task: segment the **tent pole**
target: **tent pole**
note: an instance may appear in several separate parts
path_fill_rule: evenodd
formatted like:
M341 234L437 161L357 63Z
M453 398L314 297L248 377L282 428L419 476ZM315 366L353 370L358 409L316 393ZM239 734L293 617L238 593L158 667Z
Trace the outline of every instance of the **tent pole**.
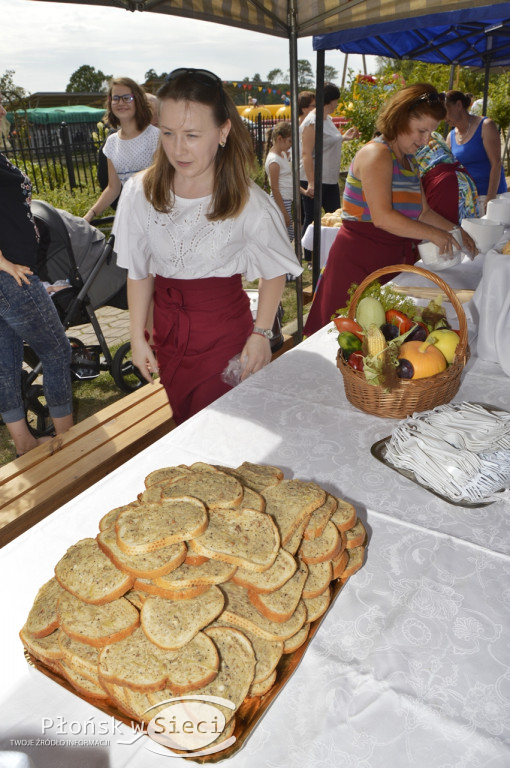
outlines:
M492 35L488 35L486 48L485 67L484 66L485 74L484 80L483 101L482 114L487 116L489 82L490 70L492 54L493 40Z
M341 86L343 90L345 86L346 77L347 73L348 59L349 54L345 52L344 57L344 62Z
M456 66L453 62L450 66L448 90L453 90L454 79L455 73L455 66Z
M322 190L322 169L324 108L324 86L325 50L317 50L316 80L316 106L314 176L314 228L312 262L312 275L313 289L315 292L320 273L321 224Z
M296 0L289 0L289 22L290 26L289 43L291 104L292 146L293 193L294 201L293 212L295 240L294 245L297 262L300 266L302 262L301 227L301 201L299 177L300 156L299 141L298 98L297 63L298 59L297 47ZM303 337L303 287L301 275L296 278L297 338L297 343L301 342Z

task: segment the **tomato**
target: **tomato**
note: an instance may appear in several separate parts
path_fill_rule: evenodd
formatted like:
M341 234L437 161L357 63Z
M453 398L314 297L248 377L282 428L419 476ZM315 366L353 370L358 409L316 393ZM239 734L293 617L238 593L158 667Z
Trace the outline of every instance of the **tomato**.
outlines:
M338 343L342 351L344 358L348 359L351 353L357 351L361 349L362 342L357 336L350 332L346 331L342 331L342 332L338 334Z
M399 330L399 336L405 333L411 329L414 323L408 316L403 313L399 311L394 309L386 310L386 322L391 324L397 326Z
M352 352L349 357L347 362L349 366L350 366L355 370L360 371L364 371L364 360L363 355L359 352Z
M363 340L364 334L362 327L355 321L347 317L334 317L334 322L337 328L340 332L346 331L352 333L357 336L361 340Z

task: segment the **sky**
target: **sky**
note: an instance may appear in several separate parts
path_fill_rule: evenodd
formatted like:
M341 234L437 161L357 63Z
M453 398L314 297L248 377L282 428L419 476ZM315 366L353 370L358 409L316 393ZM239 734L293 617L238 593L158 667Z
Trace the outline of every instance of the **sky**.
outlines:
M132 77L136 82L143 82L145 73L151 68L160 74L181 66L189 66L210 69L225 81L238 81L258 73L264 80L270 70L277 68L287 71L289 64L289 48L287 39L261 34L222 25L159 14L128 12L120 9L27 0L0 0L1 37L0 52L0 74L14 69L14 82L30 93L41 91L64 91L72 73L86 63L108 75ZM298 59L309 59L315 74L316 55L310 37L298 40ZM324 62L338 70L337 84L340 85L344 66L344 55L338 51L327 51ZM349 55L347 67L355 72L362 72L362 60L360 56ZM368 72L375 68L375 58L367 57Z

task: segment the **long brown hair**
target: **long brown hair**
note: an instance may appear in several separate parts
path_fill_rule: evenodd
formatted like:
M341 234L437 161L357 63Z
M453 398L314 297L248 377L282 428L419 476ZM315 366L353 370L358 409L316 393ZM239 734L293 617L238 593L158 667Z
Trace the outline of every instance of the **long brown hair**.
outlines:
M223 220L240 214L248 199L250 179L248 173L248 167L254 164L255 157L251 137L232 100L225 91L221 82L215 75L204 70L182 69L170 74L168 80L159 90L157 94L160 103L170 99L182 102L193 102L209 106L212 111L215 123L219 128L229 119L231 124L225 147L218 147L214 163L214 184L211 204L207 217L211 221ZM160 142L155 154L153 164L145 173L143 183L145 196L155 209L161 212L167 212L173 207L174 197L173 190L175 172Z
M130 78L126 77L111 79L107 96L107 102L106 107L107 111L106 118L108 122L112 127L117 128L120 126L120 122L116 115L112 112L112 90L115 85L121 85L129 88L134 97L135 109L135 118L138 130L142 131L150 124L152 117L152 113L143 88Z
M389 141L395 140L399 134L408 133L411 117L430 116L439 121L446 116L445 102L444 94L438 92L431 84L419 83L405 87L390 97L379 112L376 122L376 129Z
M292 127L290 122L286 121L280 121L270 128L267 134L267 138L265 148L264 156L266 158L277 137L287 138L292 136Z

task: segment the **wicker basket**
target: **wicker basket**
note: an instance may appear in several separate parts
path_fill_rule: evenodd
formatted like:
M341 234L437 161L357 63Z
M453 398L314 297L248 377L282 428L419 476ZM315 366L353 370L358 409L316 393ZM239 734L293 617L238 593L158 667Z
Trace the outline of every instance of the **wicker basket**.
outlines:
M354 319L358 302L364 290L382 275L404 272L416 273L436 283L452 304L458 316L460 338L453 363L442 372L431 377L414 380L399 380L399 384L388 392L382 387L369 384L362 372L355 371L339 353L336 364L343 375L346 397L355 407L368 413L382 417L401 419L413 413L430 409L450 401L459 390L461 374L469 356L466 319L462 306L457 297L448 284L435 274L415 266L405 265L393 265L375 271L365 278L353 294L349 310L349 318Z

